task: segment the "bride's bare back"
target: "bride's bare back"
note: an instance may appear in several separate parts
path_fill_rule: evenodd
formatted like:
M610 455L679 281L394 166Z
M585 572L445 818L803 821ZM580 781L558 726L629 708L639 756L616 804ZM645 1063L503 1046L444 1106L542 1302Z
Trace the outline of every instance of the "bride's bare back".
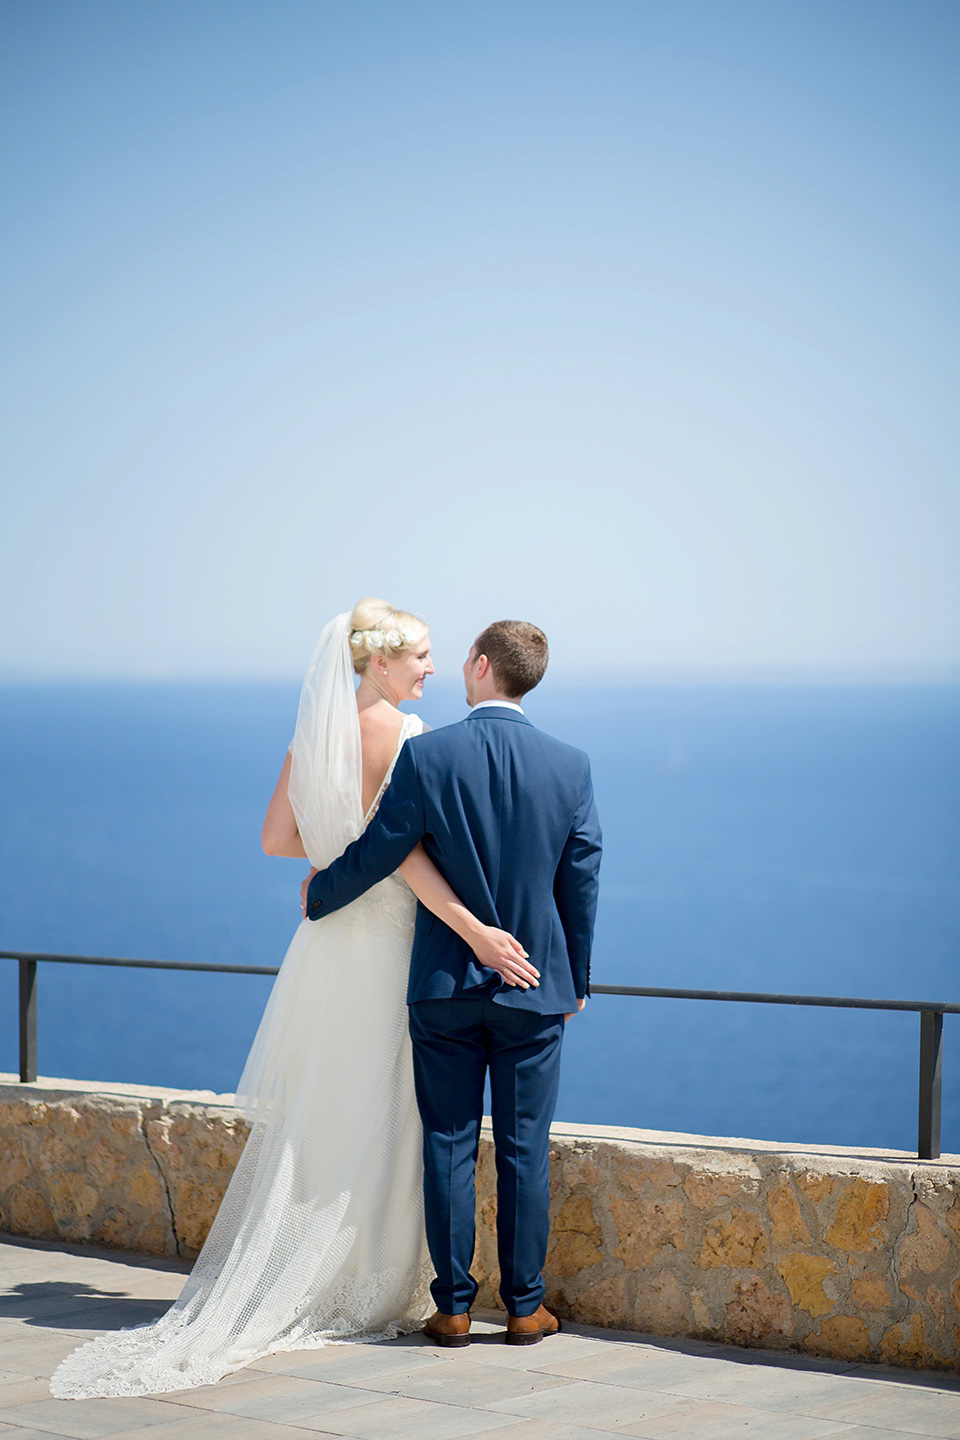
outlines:
M381 699L359 709L362 764L362 786L361 795L363 811L365 817L378 796L390 766L396 754L405 716L386 701Z

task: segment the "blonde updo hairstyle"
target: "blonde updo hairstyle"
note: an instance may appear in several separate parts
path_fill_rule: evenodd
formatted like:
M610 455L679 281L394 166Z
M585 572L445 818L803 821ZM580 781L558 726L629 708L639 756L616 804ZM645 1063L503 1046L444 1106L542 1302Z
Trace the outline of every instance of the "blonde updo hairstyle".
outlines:
M421 618L393 607L383 600L366 598L358 602L351 615L350 647L355 671L362 676L374 655L381 655L390 658L419 645L427 635L428 627Z

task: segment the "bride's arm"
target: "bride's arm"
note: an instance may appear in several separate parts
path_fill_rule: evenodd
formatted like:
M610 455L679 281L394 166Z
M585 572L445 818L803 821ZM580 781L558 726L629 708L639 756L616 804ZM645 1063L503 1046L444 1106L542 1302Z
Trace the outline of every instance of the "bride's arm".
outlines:
M421 903L459 935L471 948L480 964L499 973L507 984L525 989L538 986L539 973L530 962L526 952L516 939L507 932L481 923L463 904L418 843L399 867L399 871Z
M276 786L268 806L262 828L261 841L264 852L270 855L297 858L306 858L306 853L301 840L288 794L288 785L291 761L289 752L286 757Z

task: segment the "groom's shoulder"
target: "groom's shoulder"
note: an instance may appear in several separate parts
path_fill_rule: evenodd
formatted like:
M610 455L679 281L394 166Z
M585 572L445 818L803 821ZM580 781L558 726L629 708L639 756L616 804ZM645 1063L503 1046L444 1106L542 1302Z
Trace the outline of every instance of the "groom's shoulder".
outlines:
M455 733L460 727L460 723L453 723L431 728L426 728L420 733L411 737L406 743L404 749L410 752L411 756L415 756L418 763L432 756L447 752L456 741Z
M544 751L549 753L554 758L556 762L572 770L583 770L589 767L589 758L585 752L571 744L535 727L531 726L534 735L538 737Z
M580 773L589 768L589 759L584 751L540 729L529 721L519 723L499 717L495 718L474 713L459 721L425 732L414 740L418 758L440 760L446 757L480 748L497 736L513 747L550 760L559 768Z
M413 737L407 744L415 747L417 759L448 751L466 738L465 727L467 722L462 720L431 728L426 728L418 735Z

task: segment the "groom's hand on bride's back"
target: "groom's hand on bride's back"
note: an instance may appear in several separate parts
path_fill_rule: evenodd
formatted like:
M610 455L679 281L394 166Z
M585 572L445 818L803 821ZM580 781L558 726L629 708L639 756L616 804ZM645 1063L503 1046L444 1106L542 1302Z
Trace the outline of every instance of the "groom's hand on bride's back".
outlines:
M312 867L310 871L301 884L300 890L301 906L301 911L304 916L306 913L307 893L311 879L319 872L316 867Z

